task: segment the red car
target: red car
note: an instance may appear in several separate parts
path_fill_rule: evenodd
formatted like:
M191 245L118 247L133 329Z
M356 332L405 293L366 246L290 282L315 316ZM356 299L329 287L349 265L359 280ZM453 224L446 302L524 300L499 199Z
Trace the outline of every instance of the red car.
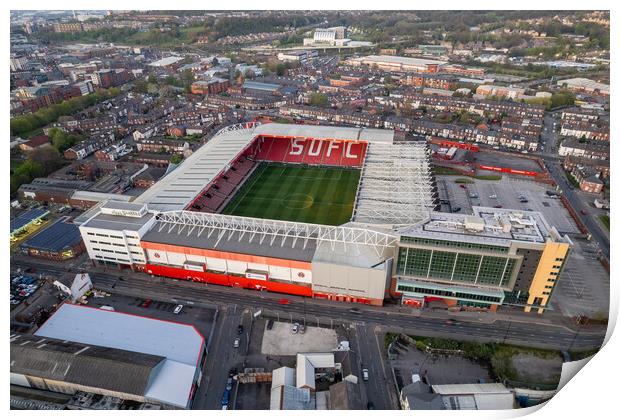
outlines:
M152 299L148 299L144 301L141 305L143 308L147 308L151 306L152 302L153 302Z
M462 184L458 185L461 187L459 188L466 189L468 188L464 185Z
M287 299L281 299L280 298L279 303L283 305L287 305L291 302Z

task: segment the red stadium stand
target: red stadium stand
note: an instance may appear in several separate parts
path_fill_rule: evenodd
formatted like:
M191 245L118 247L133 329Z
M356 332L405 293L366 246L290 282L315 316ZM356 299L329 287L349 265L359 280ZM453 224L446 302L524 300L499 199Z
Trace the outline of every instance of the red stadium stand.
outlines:
M366 143L362 142L331 140L293 139L271 138L267 137L261 139L261 148L255 159L261 161L269 161L289 163L302 163L312 165L346 166L349 167L362 167L366 149Z

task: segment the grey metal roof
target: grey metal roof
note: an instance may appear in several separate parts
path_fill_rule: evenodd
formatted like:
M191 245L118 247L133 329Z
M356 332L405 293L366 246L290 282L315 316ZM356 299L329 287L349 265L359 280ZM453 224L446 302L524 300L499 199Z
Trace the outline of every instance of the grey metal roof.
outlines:
M169 231L168 226L162 226L162 222L158 222L142 237L142 241L203 249L214 249L220 251L299 261L311 262L316 249L316 240L308 240L304 249L304 241L287 238L282 245L282 238L276 238L272 246L269 236L261 245L259 235L252 239L251 234L240 238L245 233L238 231L233 232L231 237L228 232L218 241L222 229L216 229L214 233L209 236L204 232L201 236L197 229L188 234L189 229L183 229L180 234L178 227Z
M136 395L145 395L154 369L166 359L164 357L123 350L40 337L32 335L18 335L11 338L10 350L11 366L11 372L57 381L65 382Z
M73 341L92 345L101 346L148 354L161 356L171 360L195 366L199 359L204 339L193 326L95 308L64 303L37 331L36 336Z
M137 218L111 215L100 213L94 217L81 225L81 226L95 228L117 230L122 230L137 231L155 216L153 213L148 213L141 217Z

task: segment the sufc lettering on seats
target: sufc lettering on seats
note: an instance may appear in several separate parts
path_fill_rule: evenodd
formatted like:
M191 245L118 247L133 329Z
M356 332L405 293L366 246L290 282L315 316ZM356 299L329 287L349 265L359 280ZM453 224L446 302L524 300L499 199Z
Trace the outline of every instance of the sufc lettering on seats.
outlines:
M288 154L292 156L298 156L302 155L313 156L320 156L323 149L323 144L326 143L327 147L325 153L325 158L331 158L333 151L340 150L344 142L344 158L355 159L360 157L358 153L353 153L352 148L360 143L355 142L347 142L335 140L331 140L313 139L309 140L305 139L294 139L292 141L291 148Z

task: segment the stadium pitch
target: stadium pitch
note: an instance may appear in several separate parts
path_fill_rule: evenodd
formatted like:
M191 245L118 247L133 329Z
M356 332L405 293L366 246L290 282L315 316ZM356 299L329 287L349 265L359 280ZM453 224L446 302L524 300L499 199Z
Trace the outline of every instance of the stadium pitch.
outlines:
M349 221L352 215L361 170L349 168L315 167L277 163L261 163L221 213L226 214L250 217L332 225L340 225Z

